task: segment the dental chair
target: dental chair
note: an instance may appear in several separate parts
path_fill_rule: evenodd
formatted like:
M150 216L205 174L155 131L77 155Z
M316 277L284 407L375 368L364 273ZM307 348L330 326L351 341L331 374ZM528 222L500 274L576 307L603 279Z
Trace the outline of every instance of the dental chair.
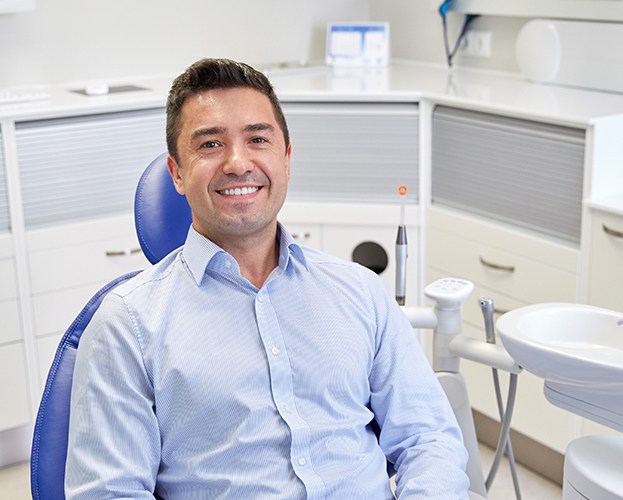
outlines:
M62 337L49 372L36 418L31 453L31 493L34 500L64 500L64 482L68 435L71 388L77 350L82 334L107 293L121 283L136 275L139 271L134 271L118 277L100 289L88 302ZM175 190L166 166L167 154L162 154L152 161L144 172L137 187L134 206L136 231L143 252L150 263L156 263L171 251L183 244L191 222L190 209L184 197L179 195Z
M63 336L57 350L49 372L35 423L31 454L31 491L33 500L64 500L64 481L67 450L71 390L73 373L78 345L82 334L107 293L121 283L136 275L140 271L135 271L114 279L98 291L85 306ZM137 186L134 209L136 231L141 248L148 261L153 264L184 243L191 221L191 212L185 198L176 192L168 172L166 161L167 154L163 153L153 160L145 170ZM470 492L470 500L484 499L482 487L475 489L482 494ZM482 478L469 477L473 484L482 482ZM432 316L429 310L424 316L426 321Z

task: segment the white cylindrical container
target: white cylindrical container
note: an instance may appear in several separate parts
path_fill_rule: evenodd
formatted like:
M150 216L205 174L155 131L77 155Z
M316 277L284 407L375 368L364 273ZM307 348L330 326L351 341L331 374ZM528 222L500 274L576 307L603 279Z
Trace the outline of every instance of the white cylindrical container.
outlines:
M623 500L623 436L611 435L583 436L571 442L566 450L564 468L563 500Z
M623 44L623 24L617 23L534 19L524 24L517 37L515 51L518 65L524 76L529 80L540 83L547 83L616 92L621 92L623 88L623 72L621 68L623 61L623 52L619 49Z

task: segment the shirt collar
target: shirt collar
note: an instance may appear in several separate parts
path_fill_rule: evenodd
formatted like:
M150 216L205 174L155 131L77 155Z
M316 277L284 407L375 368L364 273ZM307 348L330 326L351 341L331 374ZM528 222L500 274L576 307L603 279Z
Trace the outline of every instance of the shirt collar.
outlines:
M184 247L183 246L182 256L196 283L200 284L207 268L220 256L224 257L228 255L227 253L212 241L198 233L191 225L188 232ZM287 267L291 258L298 260L308 270L307 260L301 247L282 224L278 223L277 237L279 240L279 261L278 266L284 271Z

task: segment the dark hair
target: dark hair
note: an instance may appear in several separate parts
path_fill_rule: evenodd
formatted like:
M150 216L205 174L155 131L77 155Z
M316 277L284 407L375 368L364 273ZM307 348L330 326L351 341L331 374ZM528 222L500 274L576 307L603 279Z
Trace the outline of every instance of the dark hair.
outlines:
M186 99L190 96L195 95L207 90L238 88L252 88L267 96L271 103L276 120L283 134L287 148L289 144L289 134L286 121L278 99L268 78L261 72L246 64L226 59L210 59L206 58L198 61L190 66L174 80L168 96L166 112L167 116L166 129L166 137L168 152L178 161L177 141L181 128L181 110Z

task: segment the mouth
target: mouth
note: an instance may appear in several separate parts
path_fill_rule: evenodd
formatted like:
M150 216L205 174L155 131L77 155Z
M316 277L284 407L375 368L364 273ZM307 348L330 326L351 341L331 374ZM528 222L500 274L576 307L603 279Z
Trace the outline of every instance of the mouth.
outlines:
M227 196L243 196L255 193L260 190L260 186L245 186L243 187L229 188L217 191L219 194Z

